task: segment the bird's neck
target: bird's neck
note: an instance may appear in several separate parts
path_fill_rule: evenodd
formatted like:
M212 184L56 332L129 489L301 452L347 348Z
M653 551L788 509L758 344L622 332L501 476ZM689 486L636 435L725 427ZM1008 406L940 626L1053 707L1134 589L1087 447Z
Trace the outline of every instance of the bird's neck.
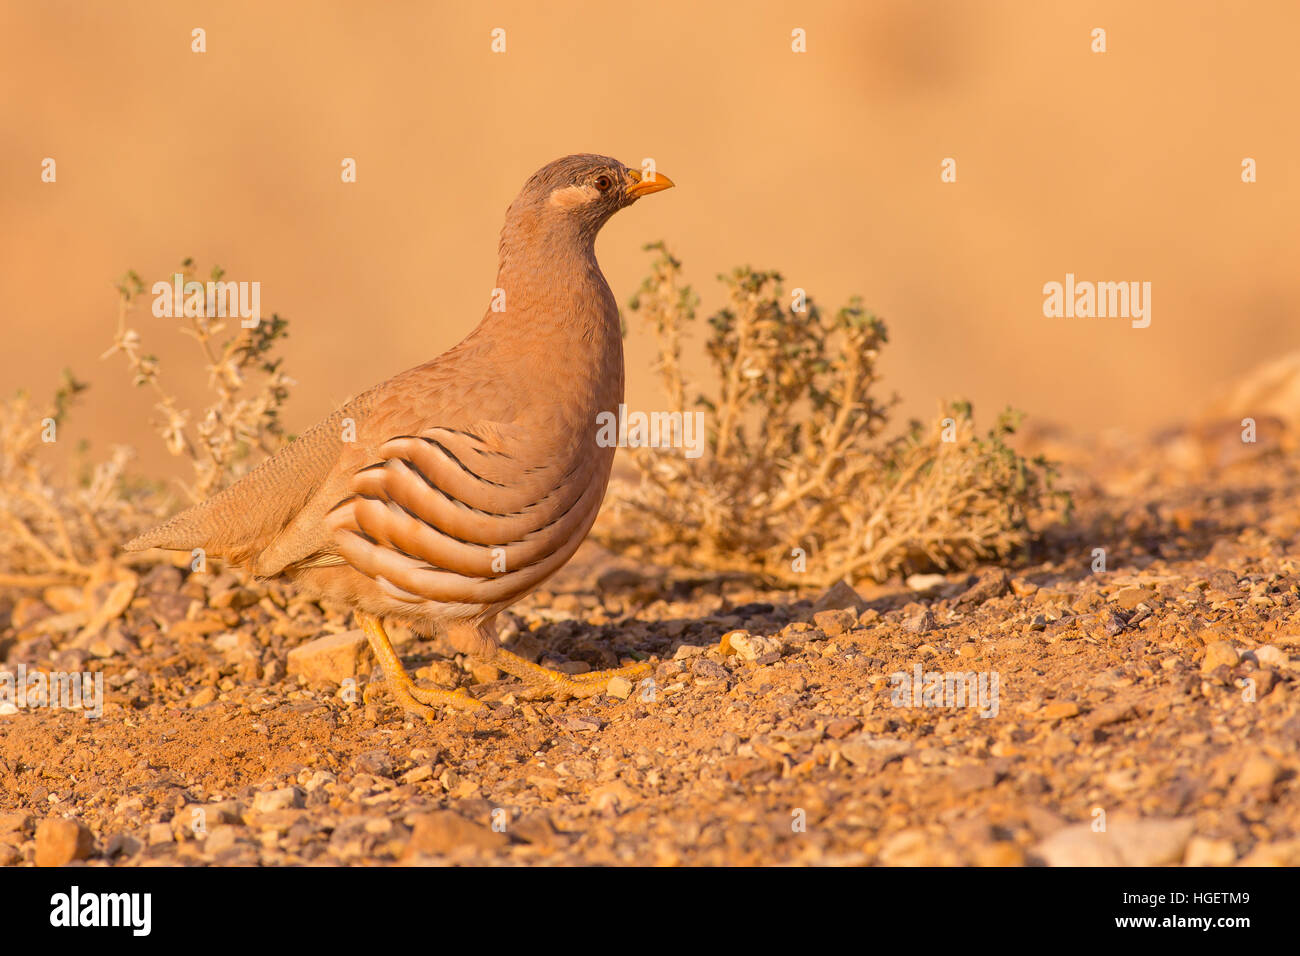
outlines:
M535 220L509 225L502 232L498 273L492 301L485 323L507 322L517 334L578 340L600 346L606 344L612 337L622 342L616 301L596 261L593 236L587 237L567 223L540 223Z

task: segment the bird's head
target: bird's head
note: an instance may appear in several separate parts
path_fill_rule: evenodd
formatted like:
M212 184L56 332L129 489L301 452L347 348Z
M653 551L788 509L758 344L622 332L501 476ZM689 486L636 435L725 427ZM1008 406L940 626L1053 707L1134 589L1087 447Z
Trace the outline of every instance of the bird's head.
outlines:
M674 183L661 172L645 177L637 170L630 169L615 159L595 154L573 154L549 163L531 176L510 208L506 220L514 216L535 217L543 223L564 228L574 227L580 235L592 238L613 214L645 195L672 187Z

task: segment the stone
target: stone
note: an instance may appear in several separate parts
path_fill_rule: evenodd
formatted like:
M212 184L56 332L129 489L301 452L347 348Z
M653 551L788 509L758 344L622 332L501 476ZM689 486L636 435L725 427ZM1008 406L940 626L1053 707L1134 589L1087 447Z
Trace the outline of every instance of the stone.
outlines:
M867 604L856 591L846 582L842 580L837 582L821 595L814 604L812 609L814 614L821 611L851 608L860 613L867 609Z
M287 656L287 673L291 676L300 676L310 683L341 683L346 679L356 679L371 669L368 641L364 632L358 629L324 636L290 650Z
M37 866L46 867L63 866L73 861L86 859L90 856L92 848L92 837L90 831L78 821L69 819L48 819L40 822L36 829L36 846L35 861Z
M1168 819L1148 818L1135 821L1112 821L1104 832L1094 832L1092 823L1079 823L1057 831L1038 844L1033 852L1050 866L1157 866L1181 862L1195 825L1193 819Z
M936 625L936 620L932 611L927 607L914 608L903 620L902 627L905 632L913 634L924 634L934 629Z
M1286 652L1273 645L1264 645L1253 650L1253 655L1260 665L1275 669L1286 668L1290 666L1290 657Z
M1039 712L1039 718L1046 720L1066 719L1077 716L1080 712L1078 704L1072 701L1057 701L1046 705Z
M215 689L211 687L204 687L197 692L191 697L190 706L194 708L200 708L211 704L216 698L217 694Z
M994 569L981 575L978 580L958 597L957 601L959 605L976 605L1001 596L1008 592L1010 586L1009 575L1003 569Z
M744 631L731 632L730 645L740 659L753 661L768 654L775 653L779 655L782 650L782 645L780 641L773 638L752 635Z
M466 847L482 852L493 851L505 845L507 841L506 834L468 820L452 811L437 811L418 815L415 819L412 833L403 858L408 859L418 854L442 855Z
M925 592L943 585L947 580L945 576L940 574L914 574L905 579L905 583L908 588L917 592Z
M1125 611L1134 611L1140 603L1151 603L1156 599L1154 591L1146 588L1133 586L1124 588L1117 592L1112 599L1115 604Z
M624 677L616 676L609 679L606 688L606 694L617 699L624 700L630 696L633 690L633 685L631 681Z
M243 842L246 832L245 828L236 825L224 824L215 827L210 830L203 845L204 852L214 856L229 850L239 842Z
M1201 672L1209 672L1215 670L1220 666L1235 667L1239 660L1239 654L1237 648L1231 641L1214 641L1207 645L1205 655L1201 664Z
M352 766L357 772L369 774L377 777L392 778L394 769L394 760L389 751L377 749L365 752L355 757L352 762Z
M995 770L987 765L968 765L954 770L950 775L949 779L954 789L959 793L966 793L989 790L995 785L997 778Z
M1256 754L1246 759L1234 780L1234 788L1240 791L1270 790L1283 774L1283 767L1276 761L1262 754Z
M1188 843L1183 862L1185 866L1208 866L1221 867L1233 865L1238 858L1232 841L1224 839L1212 839L1195 835Z
M294 808L303 807L303 792L296 787L286 787L273 790L259 792L255 795L253 803L253 810L258 813L267 813Z
M427 764L422 764L407 771L401 775L401 782L407 784L412 784L421 782L433 778L433 769L431 765Z
M858 620L858 615L856 611L850 608L843 608L818 612L813 615L813 623L827 635L832 638L838 637L857 624Z

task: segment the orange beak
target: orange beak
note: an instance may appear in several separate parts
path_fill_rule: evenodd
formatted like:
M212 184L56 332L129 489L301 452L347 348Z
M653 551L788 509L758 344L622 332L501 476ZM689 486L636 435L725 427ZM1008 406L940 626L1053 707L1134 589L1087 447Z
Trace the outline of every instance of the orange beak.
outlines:
M628 170L633 183L626 188L627 195L632 198L636 198L673 187L675 183L663 173L655 171L649 179L642 180L640 171L634 170Z

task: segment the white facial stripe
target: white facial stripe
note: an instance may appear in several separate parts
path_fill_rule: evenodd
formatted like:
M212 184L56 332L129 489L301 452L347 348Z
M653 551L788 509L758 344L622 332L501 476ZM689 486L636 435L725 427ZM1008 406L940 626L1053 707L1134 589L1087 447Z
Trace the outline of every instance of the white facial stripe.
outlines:
M591 201L600 194L593 186L571 186L553 190L548 201L549 205L565 208L581 205Z

